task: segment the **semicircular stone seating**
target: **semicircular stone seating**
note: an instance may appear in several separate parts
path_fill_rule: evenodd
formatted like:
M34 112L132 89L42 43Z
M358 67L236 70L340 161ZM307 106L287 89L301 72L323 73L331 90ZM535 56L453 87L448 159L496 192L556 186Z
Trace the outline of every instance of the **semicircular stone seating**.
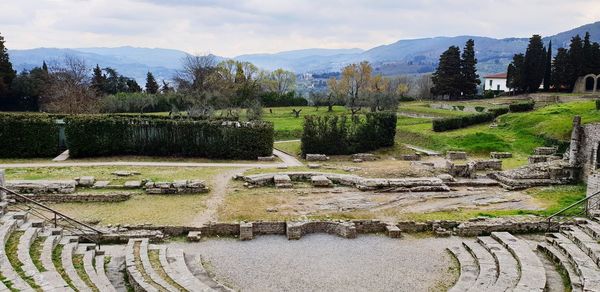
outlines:
M0 209L0 239L2 243L0 250L0 291L127 291L125 272L129 277L128 282L135 291L231 291L210 278L199 260L188 260L182 250L161 245L150 244L148 239L140 239L130 240L128 246L118 245L102 248L95 244L79 242L79 237L65 235L60 228L47 228L42 221L31 220L27 212L8 212L4 209ZM112 265L119 270L123 265L127 269L121 273L109 270Z
M448 251L456 258L460 266L460 277L450 291L546 291L548 287L552 285L546 278L546 269L554 269L558 267L566 277L569 283L565 283L571 291L600 291L600 227L599 218L593 219L577 219L578 224L570 225L563 225L559 232L546 234L545 241L532 244L527 240L516 237L506 232L492 232L490 236L478 237L476 241L463 241L462 245L449 247ZM545 266L540 257L545 257L556 264L551 267ZM533 249L539 250L537 254Z

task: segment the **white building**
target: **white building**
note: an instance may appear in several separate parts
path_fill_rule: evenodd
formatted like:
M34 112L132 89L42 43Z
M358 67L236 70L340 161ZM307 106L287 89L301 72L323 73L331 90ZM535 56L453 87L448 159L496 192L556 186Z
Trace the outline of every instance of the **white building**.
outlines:
M505 73L499 73L495 74L484 76L484 80L483 87L484 91L490 90L497 91L501 91L508 92L509 90L507 87L507 74Z

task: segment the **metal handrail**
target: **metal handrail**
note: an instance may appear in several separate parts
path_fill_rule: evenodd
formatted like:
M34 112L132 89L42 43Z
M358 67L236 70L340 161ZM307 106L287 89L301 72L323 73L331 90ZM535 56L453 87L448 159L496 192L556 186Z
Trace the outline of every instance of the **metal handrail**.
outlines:
M33 205L53 214L54 215L53 222L54 220L54 226L57 227L57 222L59 218L69 224L74 228L82 232L86 229L97 235L102 235L103 232L89 225L79 221L71 217L53 209L41 203L22 195L15 192L0 185L0 191L6 192L12 196L24 201L28 204L28 203ZM53 220L49 218L41 214L36 216L49 220Z
M546 220L548 224L547 228L550 229L550 225L553 218L557 217L565 212L574 208L581 205L581 204L586 203L585 208L586 217L588 214L589 216L589 211L587 202L591 199L596 197L600 197L600 191L579 200L562 209L547 217Z

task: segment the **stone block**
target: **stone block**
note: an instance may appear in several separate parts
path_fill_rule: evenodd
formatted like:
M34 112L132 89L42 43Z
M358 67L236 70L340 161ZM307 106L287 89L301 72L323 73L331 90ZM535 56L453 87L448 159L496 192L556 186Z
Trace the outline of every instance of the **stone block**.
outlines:
M275 156L271 155L273 156L259 157L258 156L258 161L263 161L268 162L275 161Z
M556 154L557 150L557 148L555 147L536 147L534 151L534 155L552 155Z
M396 225L388 224L386 227L386 232L388 237L393 238L400 238L401 236L401 230Z
M327 156L323 154L306 154L306 160L309 161L328 161L330 158Z
M240 234L239 239L243 241L248 240L252 240L253 238L253 224L251 223L247 223L243 222L245 223L240 223Z
M310 163L306 166L308 166L308 168L312 169L316 169L321 168L321 165L319 164Z
M290 176L285 174L282 174L278 175L274 175L273 179L275 184L276 188L290 188L293 186L292 183Z
M202 239L202 235L201 231L189 231L187 236L187 240L191 242L197 242L201 240Z
M83 187L91 187L94 185L95 181L95 177L91 176L84 176L74 179L77 181L77 185Z
M444 182L453 182L457 180L451 175L449 174L441 174L436 177L440 179Z
M511 158L513 157L512 153L508 152L491 152L490 154L490 158L495 159L502 159Z
M560 158L555 156L549 155L531 155L533 156L529 156L528 161L529 164L532 164L545 162L549 162L551 161L560 159Z
M141 173L132 171L127 171L119 170L121 171L116 171L112 173L113 175L121 177L125 177L129 176L138 175Z
M323 175L317 175L311 177L311 184L315 187L329 187L333 186L332 181L325 176Z
M352 162L357 163L361 163L364 161L361 159L353 159Z
M353 154L352 157L353 160L358 159L362 160L363 161L373 161L378 159L378 157L373 154L369 153L356 153L358 154Z
M447 159L454 160L466 160L467 158L467 153L462 151L447 151L446 156Z
M139 188L142 186L142 182L140 181L126 181L123 186L125 187L123 188L128 188L132 189Z

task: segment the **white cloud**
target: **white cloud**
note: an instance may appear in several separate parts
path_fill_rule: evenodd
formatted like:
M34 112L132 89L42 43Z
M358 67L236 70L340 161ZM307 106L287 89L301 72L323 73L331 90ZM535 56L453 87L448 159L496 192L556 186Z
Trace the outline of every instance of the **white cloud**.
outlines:
M275 52L285 50L315 47L328 48L368 48L400 39L438 36L477 35L496 37L526 37L536 33L550 35L581 25L600 20L600 2L593 0L562 1L558 0L410 0L406 1L382 0L248 0L244 1L220 0L19 0L0 3L0 32L6 37L8 48L114 46L126 45L182 49L189 52L209 52L226 56L260 52Z

